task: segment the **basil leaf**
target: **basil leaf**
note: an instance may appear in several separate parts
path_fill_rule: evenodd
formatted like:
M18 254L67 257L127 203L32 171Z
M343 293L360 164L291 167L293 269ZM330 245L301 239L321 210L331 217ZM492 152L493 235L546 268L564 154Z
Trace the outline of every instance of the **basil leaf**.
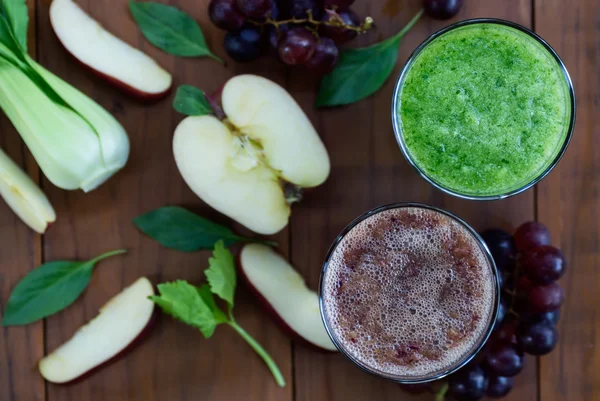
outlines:
M321 107L351 104L370 96L382 87L394 69L398 56L398 47L402 38L414 25L424 12L421 11L397 34L381 42L364 48L350 49L341 52L338 62L334 70L323 78L316 101L316 107Z
M223 63L223 61L210 51L207 45L203 34L199 26L195 20L184 12L172 6L151 2L142 2L130 1L129 4L131 13L144 35L150 42L164 51L171 54L184 57L207 56Z
M229 246L237 242L251 240L237 235L227 228L195 214L183 208L174 206L167 206L149 212L134 219L134 224L145 234L156 240L165 247L187 252L196 251L202 249L213 249L214 245L220 240L224 241L225 246Z
M214 112L204 92L197 88L190 85L181 85L177 90L173 105L174 109L180 113L190 116L200 116L214 113Z
M103 259L126 252L124 249L108 252L88 261L55 261L44 264L33 270L22 279L13 290L8 301L2 322L3 326L28 324L53 314L62 310L73 303L85 289L89 283L95 264Z
M12 30L14 37L25 54L27 51L27 28L29 19L27 6L25 0L1 0L2 13Z

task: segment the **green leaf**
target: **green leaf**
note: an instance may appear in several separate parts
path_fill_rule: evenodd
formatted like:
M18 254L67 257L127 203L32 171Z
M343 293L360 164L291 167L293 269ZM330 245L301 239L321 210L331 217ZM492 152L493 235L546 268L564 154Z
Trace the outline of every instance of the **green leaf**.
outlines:
M23 52L27 53L27 28L29 19L27 6L25 0L1 0L2 13L8 22L12 30L14 37L17 41Z
M398 47L403 36L411 29L421 16L424 11L421 11L397 34L381 42L364 48L350 49L341 52L338 62L334 70L323 78L316 101L316 107L321 107L351 104L372 95L382 87L394 69L398 56Z
M144 35L150 42L164 51L173 55L186 57L203 56L207 56L221 62L223 61L212 53L207 45L203 34L199 26L194 19L184 12L172 6L151 2L142 2L130 1L129 4L131 13Z
M205 272L210 288L211 292L217 295L229 304L231 309L234 304L234 297L236 285L236 276L234 260L233 256L229 250L225 248L223 241L218 241L215 246L212 257L209 260L209 268Z
M95 264L103 259L126 252L125 250L116 250L101 255L87 262L75 261L55 261L44 264L33 270L24 277L12 291L7 304L2 322L3 326L28 324L61 311L75 301L85 289L89 283Z
M223 240L226 247L238 242L252 240L236 235L226 227L199 216L183 208L174 206L167 206L149 212L134 219L134 224L144 233L157 241L165 247L187 252L196 251L202 249L213 249L218 240Z
M203 284L199 289L198 287L198 292L200 296L213 312L213 315L217 322L222 323L230 321L227 316L217 305L212 292L208 284Z
M183 280L179 280L174 282L159 284L158 289L160 295L150 297L151 300L161 307L164 312L181 321L200 330L205 338L210 338L213 334L215 329L218 324L224 322L220 317L224 316L223 312L218 313L214 312L218 309L214 300L206 302L206 289L196 287Z
M181 85L178 89L173 103L173 107L178 112L190 116L200 116L214 113L214 112L204 92L197 88L190 85Z

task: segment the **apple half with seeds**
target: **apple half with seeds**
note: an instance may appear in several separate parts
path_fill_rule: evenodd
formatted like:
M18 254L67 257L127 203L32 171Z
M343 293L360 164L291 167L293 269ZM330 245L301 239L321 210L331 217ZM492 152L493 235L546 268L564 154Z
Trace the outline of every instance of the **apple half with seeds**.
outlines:
M307 287L303 278L284 258L270 247L265 245L253 243L245 245L242 249L239 258L239 263L242 276L263 307L274 319L286 333L306 344L328 351L336 351L336 347L329 338L321 318L318 295Z
M148 297L154 295L154 287L147 278L142 277L111 299L102 307L98 316L82 327L70 339L39 362L39 369L41 374L47 381L55 383L68 383L103 365L126 350L144 331L151 321L154 309L154 304Z
M51 24L61 44L82 64L98 76L114 86L143 101L154 101L165 97L170 91L172 84L172 79L171 75L146 54L124 42L107 31L75 3L71 0L53 0L50 9L50 18Z
M330 169L329 157L323 144L308 118L288 92L272 81L255 75L241 75L232 78L224 85L221 95L222 109L226 117L222 121L211 115L186 117L176 128L173 140L173 147L176 164L186 183L207 204L255 232L261 234L273 234L284 228L288 223L291 202L299 200L302 188L316 187L327 179Z

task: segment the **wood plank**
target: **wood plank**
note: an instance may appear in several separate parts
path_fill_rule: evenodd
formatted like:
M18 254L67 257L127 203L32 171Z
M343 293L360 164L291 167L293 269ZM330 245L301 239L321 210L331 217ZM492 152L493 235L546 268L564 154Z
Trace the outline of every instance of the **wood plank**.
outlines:
M561 248L569 265L565 276L560 282L566 292L566 300L561 311L561 320L559 324L560 341L556 349L549 355L541 358L540 367L540 400L600 400L600 384L597 373L600 366L600 355L595 351L600 341L597 307L600 300L598 292L600 277L598 273L600 233L600 209L598 194L600 190L600 157L596 145L600 131L597 120L600 110L600 54L598 44L600 40L600 26L597 19L600 14L600 4L593 0L582 0L575 2L563 2L556 0L535 0L535 30L550 43L560 55L568 68L574 83L577 100L577 122L572 142L564 158L554 172L538 186L538 219L549 227L553 237L553 244Z
M58 190L47 183L48 191L60 217L45 241L45 255L48 261L59 258L86 258L110 249L126 247L131 250L128 255L103 262L98 268L87 291L74 305L47 321L47 349L51 350L70 337L75 330L95 315L102 304L139 276L147 275L155 282L182 278L195 283L204 282L202 271L207 267L208 252L185 254L163 249L154 242L142 236L131 223L131 219L142 213L164 205L182 204L209 218L229 224L230 222L203 204L187 187L176 169L171 150L172 132L182 117L171 109L172 96L156 105L141 105L82 70L58 44L48 22L48 5L43 2L40 11L39 51L42 64L92 97L116 116L129 133L132 151L127 167L100 188L88 194ZM187 400L290 400L292 393L292 375L290 343L260 310L242 285L238 292L235 312L238 320L271 354L278 363L289 384L285 389L278 388L266 367L242 339L227 327L219 327L211 340L204 340L199 332L163 316L144 343L123 358L85 380L69 386L48 385L48 401ZM151 46L142 36L129 15L126 0L87 0L77 2L112 32L151 55L174 74L177 84L193 84L209 92L217 90L228 77L243 70L232 64L227 69L208 59L185 59L172 57ZM198 19L212 48L222 56L222 34L208 22L206 10L208 1L185 0L172 3ZM287 254L287 232L277 236Z
M0 373L0 399L8 401L45 401L45 391L44 382L37 372L36 366L38 361L44 354L44 326L42 321L22 327L9 327L0 329ZM0 310L4 310L11 291L20 279L41 262L41 236L35 233L20 220L4 202L0 202L0 236L4 248L0 254ZM17 132L6 117L0 116L1 147L15 162L23 167L35 182L39 182L39 170L24 145ZM31 57L36 57L36 11L35 0L26 0L29 11L28 46Z
M456 213L478 229L499 227L510 230L534 216L533 191L499 202L476 202L459 200L442 194L418 176L405 161L395 141L390 119L391 99L395 81L403 64L414 48L430 34L457 20L479 17L494 17L508 19L530 27L531 15L530 2L525 0L513 0L506 2L466 2L460 14L452 21L439 22L424 18L406 37L400 49L400 61L390 81L374 96L352 106L313 113L312 117L330 152L333 167L331 176L326 184L312 192L293 211L291 252L293 264L301 270L313 289L317 286L324 255L334 239L347 223L368 209L384 204L405 201L419 201L442 207ZM297 345L295 349L296 401L333 400L359 400L374 399L383 400L414 399L399 390L397 385L366 375L340 355L321 355ZM368 2L358 0L353 8L361 15L372 15L377 25L377 33L360 38L356 45L364 45L397 32L418 10L419 2L381 0ZM507 400L537 399L536 359L528 358L525 369L516 379L515 389ZM301 99L305 109L310 109L315 93L308 93L297 83L292 94ZM424 395L423 399L431 399L431 395Z

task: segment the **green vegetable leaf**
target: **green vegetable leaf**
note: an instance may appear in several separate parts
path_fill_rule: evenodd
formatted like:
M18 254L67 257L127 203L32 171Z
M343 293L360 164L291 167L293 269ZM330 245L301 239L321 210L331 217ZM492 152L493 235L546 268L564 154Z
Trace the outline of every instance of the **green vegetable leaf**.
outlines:
M223 240L226 247L238 242L251 242L255 240L234 234L231 230L226 227L199 216L183 208L174 206L167 206L149 212L134 219L134 224L145 234L156 240L163 246L181 251L189 252L204 249L213 249L218 240ZM273 242L265 241L264 242L273 246Z
M403 36L410 30L423 14L422 10L397 34L381 42L364 48L350 49L341 52L338 62L334 70L323 78L316 101L316 107L321 107L351 104L370 96L382 87L394 69L398 56L398 47Z
M17 41L23 52L27 53L27 40L28 12L27 6L25 0L2 0L1 3L3 17L7 20L12 30L14 37Z
M22 279L12 291L7 304L2 322L3 326L28 324L53 314L62 310L73 303L85 289L89 283L95 264L103 259L127 252L124 250L118 250L105 253L91 260L85 262L79 261L55 261L44 264L33 270Z
M210 288L211 292L217 295L229 304L231 309L234 304L234 296L236 285L236 276L234 260L233 256L229 250L225 248L223 241L221 240L216 243L212 256L209 260L209 268L205 272Z
M205 338L210 338L213 334L217 325L225 321L221 318L225 315L219 310L214 301L210 302L206 302L206 289L196 287L182 280L173 282L160 284L158 286L159 296L151 296L150 299L162 308L164 312L181 321L200 330ZM214 313L216 309L221 313Z
M203 34L199 26L195 20L184 12L172 6L151 2L142 2L130 1L129 4L131 13L144 35L150 42L164 51L173 55L186 57L203 56L207 56L222 63L222 60L211 52L207 45Z
M178 88L173 104L174 109L180 113L190 116L200 116L214 113L213 109L208 100L204 92L194 86L188 85L182 85Z

